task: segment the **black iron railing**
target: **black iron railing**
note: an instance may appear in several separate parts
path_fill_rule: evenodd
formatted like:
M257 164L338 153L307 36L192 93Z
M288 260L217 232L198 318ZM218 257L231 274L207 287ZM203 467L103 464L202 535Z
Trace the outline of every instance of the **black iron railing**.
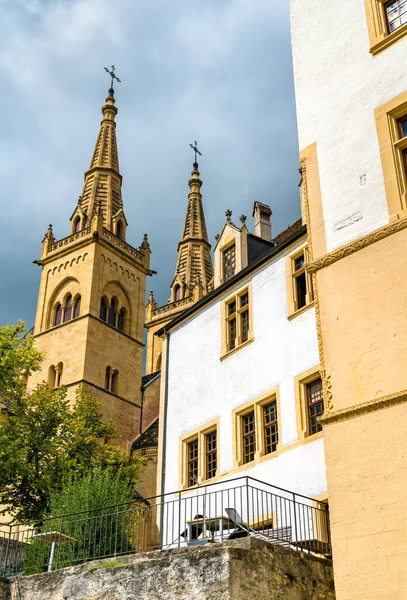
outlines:
M92 560L152 550L218 542L248 535L259 537L269 542L328 557L331 553L328 505L324 503L271 485L247 476L212 484L118 505L45 519L40 528L20 525L0 525L0 576L8 577L19 574L30 574L81 563Z

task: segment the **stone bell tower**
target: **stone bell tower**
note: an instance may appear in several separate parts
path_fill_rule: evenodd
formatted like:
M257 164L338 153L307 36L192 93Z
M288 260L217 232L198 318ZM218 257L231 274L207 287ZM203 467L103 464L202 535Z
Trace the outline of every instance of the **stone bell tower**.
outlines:
M196 146L191 146L195 152L195 159L189 182L190 189L182 236L178 246L178 253L174 279L170 285L171 293L168 303L161 307L157 306L152 292L150 292L146 308L147 347L146 358L146 374L161 370L161 338L155 336L155 332L181 312L208 293L213 287L213 270L210 250L211 246L208 240L203 205L201 190L202 183L196 159L196 154L200 153Z
M103 117L89 168L85 174L81 196L70 220L69 236L56 241L50 226L43 240L41 258L36 262L42 268L34 334L38 348L46 354L41 372L33 374L29 381L29 388L45 379L53 387L65 384L71 401L78 385L84 383L101 403L104 417L112 419L122 435L121 445L127 449L138 434L140 418L144 312L146 276L150 274L150 250L146 234L139 248L135 248L126 241L127 221L124 212L121 192L122 178L119 169L115 119L117 112L112 85L102 111Z

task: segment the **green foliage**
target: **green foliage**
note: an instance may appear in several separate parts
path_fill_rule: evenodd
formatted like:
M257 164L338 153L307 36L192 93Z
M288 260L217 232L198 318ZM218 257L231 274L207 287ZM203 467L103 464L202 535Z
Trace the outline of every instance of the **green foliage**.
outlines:
M23 523L39 523L49 511L51 495L60 492L65 481L71 478L81 478L97 469L111 468L118 469L134 484L139 477L144 461L136 456L130 457L121 449L106 442L119 438L118 431L111 421L102 421L99 402L90 395L84 386L77 389L75 406L69 407L65 388L51 390L45 383L40 385L30 394L23 395L13 400L13 412L0 414L0 504L7 505L7 512L11 513L16 521Z
M135 546L138 517L138 510L131 501L134 495L134 486L131 474L127 470L105 469L100 468L78 479L69 478L60 492L51 494L50 507L50 515L43 523L41 530L45 532L62 532L69 541L57 544L53 566L56 568L84 562L93 558L99 558L132 552ZM24 575L46 570L50 551L50 544L38 539L33 542L27 551L24 562Z
M16 325L12 325L0 326L0 397L8 406L12 407L15 400L20 398L24 394L26 379L33 371L39 370L41 362L43 358L42 354L35 348L33 336L27 332L26 324L22 321L18 321Z

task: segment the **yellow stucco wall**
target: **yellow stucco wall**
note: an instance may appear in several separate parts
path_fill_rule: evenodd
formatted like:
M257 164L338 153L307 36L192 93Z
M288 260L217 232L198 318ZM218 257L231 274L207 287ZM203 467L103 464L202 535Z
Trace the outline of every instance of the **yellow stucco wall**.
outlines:
M320 306L320 319L324 348L326 373L330 377L334 411L407 389L407 252L407 230L405 229L362 249L317 272L317 278Z
M407 403L367 414L360 417L326 427L324 433L330 508L336 594L337 600L404 600L407 596L407 521L406 517L407 495L407 455L405 444L407 413Z

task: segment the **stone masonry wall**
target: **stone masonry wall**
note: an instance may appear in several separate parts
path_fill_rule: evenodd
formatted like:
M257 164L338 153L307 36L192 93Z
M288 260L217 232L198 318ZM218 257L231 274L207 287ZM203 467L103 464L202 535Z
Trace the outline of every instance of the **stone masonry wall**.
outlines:
M52 572L13 579L10 583L10 595L0 587L0 600L212 600L310 600L335 600L332 567L330 561L320 559L264 542L253 537L229 542L161 551L123 557L114 561L110 559L89 563Z

